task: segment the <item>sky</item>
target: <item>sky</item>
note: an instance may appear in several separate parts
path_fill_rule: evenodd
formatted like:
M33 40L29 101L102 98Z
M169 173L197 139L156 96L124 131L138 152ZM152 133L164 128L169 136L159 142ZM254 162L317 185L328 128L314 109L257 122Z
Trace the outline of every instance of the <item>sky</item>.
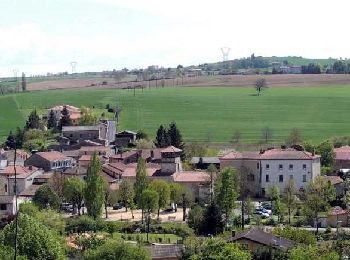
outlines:
M248 56L253 53L264 56L301 56L311 58L350 58L350 45L348 12L350 5L349 0L295 0L291 1L271 0L158 0L0 0L0 76L12 76L15 69L28 75L71 71L70 62L77 61L76 72L120 69L126 67L130 69L156 65L167 67L174 67L178 65L195 65L207 62L214 62L222 60L221 47L230 47L229 59L233 59Z

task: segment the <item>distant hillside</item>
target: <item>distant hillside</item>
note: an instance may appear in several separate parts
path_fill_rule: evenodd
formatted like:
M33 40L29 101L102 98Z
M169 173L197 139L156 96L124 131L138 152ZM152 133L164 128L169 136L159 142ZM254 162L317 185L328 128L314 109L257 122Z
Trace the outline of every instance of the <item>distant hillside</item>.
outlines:
M307 65L311 63L318 64L323 67L328 65L332 66L334 62L339 60L333 58L323 59L313 59L294 56L279 57L275 56L270 57L256 56L254 54L249 57L245 57L237 59L227 61L227 64L225 65L221 62L207 63L201 64L197 66L190 66L187 68L193 68L197 67L201 68L205 70L219 70L225 68L236 69L246 69L250 68L265 69L272 68L272 62L277 62L286 63L286 61L288 65L293 65L298 66Z
M271 63L272 62L281 62L288 61L288 64L293 65L299 66L306 65L312 63L323 65L331 65L338 60L333 58L323 59L313 59L294 56L280 57L273 56L271 57L263 57L266 59Z

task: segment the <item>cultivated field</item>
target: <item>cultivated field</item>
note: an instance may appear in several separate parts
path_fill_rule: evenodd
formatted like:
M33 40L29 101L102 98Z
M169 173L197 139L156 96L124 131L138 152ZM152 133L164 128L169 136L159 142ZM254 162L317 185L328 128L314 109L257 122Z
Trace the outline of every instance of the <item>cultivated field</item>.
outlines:
M72 105L94 107L100 113L107 103L112 105L117 104L122 107L119 129L144 130L153 137L159 124L167 124L173 120L178 124L186 141L205 141L223 143L231 142L234 130L239 130L242 135L242 143L259 143L261 139L261 128L268 127L273 130L273 142L278 143L283 141L293 127L299 128L306 139L314 142L318 142L330 137L350 134L350 122L349 118L350 102L350 86L343 86L329 85L323 87L317 86L310 88L295 87L285 88L269 88L258 97L252 87L239 87L233 88L219 87L191 88L185 87L136 90L135 95L133 90L111 89L85 89L63 90L39 91L9 95L0 97L0 135L3 139L11 129L24 124L24 117L35 107L41 112L54 105L67 103Z
M316 75L302 74L296 75L240 75L218 76L182 77L184 78L169 79L165 80L165 86L205 86L209 87L218 86L233 87L252 86L258 77L264 77L270 87L302 87L309 86L332 85L346 85L350 84L350 74L320 74ZM107 77L105 78L85 78L71 79L49 80L47 81L28 83L28 90L68 89L77 88L124 88L137 86L152 87L161 86L161 80L155 81L157 80L150 81L117 83L115 79ZM107 82L107 85L102 85L103 80Z

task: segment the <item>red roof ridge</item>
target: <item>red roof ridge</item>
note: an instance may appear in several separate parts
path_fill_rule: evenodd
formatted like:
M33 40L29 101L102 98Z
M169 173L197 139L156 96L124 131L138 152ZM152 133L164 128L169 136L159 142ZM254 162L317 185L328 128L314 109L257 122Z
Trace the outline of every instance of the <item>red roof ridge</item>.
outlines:
M161 149L161 153L169 153L182 152L182 150L173 146L169 146L167 147L162 150Z

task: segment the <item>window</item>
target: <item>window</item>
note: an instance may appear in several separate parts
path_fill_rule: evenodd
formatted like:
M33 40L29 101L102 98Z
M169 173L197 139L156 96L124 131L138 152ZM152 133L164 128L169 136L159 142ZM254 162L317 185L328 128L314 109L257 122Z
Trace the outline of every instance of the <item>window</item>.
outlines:
M303 175L303 182L306 182L306 175Z
M6 183L4 187L6 194L8 192L8 188Z
M3 210L1 211L7 210L7 205L5 204L0 204L0 210Z
M13 185L13 193L16 194L16 187L17 186Z
M306 170L306 164L303 164L302 168L303 166L303 170Z
M266 182L269 182L269 175L266 175Z
M289 170L293 170L293 164L289 164Z
M283 165L281 164L279 164L279 170L283 170Z
M259 169L259 163L257 163L257 169Z
M283 182L283 175L279 175L279 182Z
M293 180L293 175L288 176L290 177L290 180Z
M266 169L269 170L270 166L269 168L269 164L266 164Z

